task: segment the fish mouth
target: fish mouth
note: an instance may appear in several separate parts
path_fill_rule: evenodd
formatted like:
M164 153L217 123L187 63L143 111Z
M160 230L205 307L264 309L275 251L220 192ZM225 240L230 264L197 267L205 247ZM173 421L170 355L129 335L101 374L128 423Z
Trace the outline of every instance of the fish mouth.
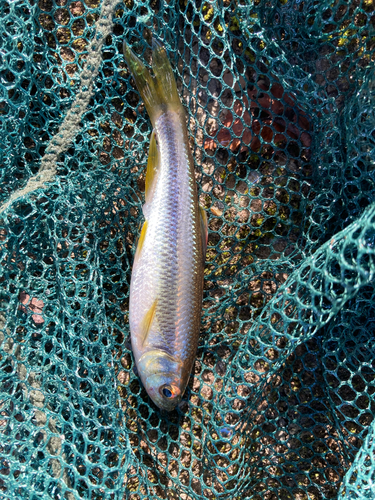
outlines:
M148 394L154 403L161 409L172 411L178 404L181 400L183 391L183 363L178 359L163 349L155 348L142 354L138 360L137 365L142 382Z

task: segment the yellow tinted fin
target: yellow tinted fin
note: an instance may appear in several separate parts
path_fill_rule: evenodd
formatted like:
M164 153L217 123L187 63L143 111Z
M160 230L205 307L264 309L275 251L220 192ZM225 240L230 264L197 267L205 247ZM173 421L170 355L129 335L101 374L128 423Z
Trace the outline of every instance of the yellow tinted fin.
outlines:
M202 243L203 259L204 263L206 259L206 254L208 238L208 225L207 216L205 210L200 206L199 205L200 217L200 223L201 233Z
M165 50L161 43L153 39L152 43L153 49L153 60L152 67L155 75L154 79L146 67L125 42L123 43L124 56L135 81L138 90L144 102L151 121L154 126L159 116L169 108L178 111L182 109L172 69Z
M155 75L158 93L161 99L164 103L178 111L183 108L182 107L171 65L164 47L159 41L153 38L152 41L152 68Z
M151 200L155 184L155 180L157 172L159 161L159 156L157 144L156 142L155 131L153 131L151 136L149 150L149 154L148 159L146 176L145 185L145 193L146 203L150 202Z
M157 300L157 298L153 303L151 307L146 313L141 323L140 328L140 338L143 346L145 345L155 314L156 310Z
M147 229L147 220L146 220L143 225L142 228L141 233L139 238L135 255L134 260L133 266L135 265L138 260L141 253L142 248L144 243L145 238Z
M154 80L147 68L124 41L123 46L124 56L134 79L138 90L145 104L148 113L153 124L154 124L154 110L158 109L160 106Z

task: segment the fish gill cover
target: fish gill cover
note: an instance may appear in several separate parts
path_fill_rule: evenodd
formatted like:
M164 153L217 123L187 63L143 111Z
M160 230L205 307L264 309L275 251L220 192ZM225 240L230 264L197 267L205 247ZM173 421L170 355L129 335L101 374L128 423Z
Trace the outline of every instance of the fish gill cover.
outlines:
M1 223L0 362L0 497L6 499L195 499L309 500L374 498L375 330L374 276L375 268L375 119L374 114L375 2L371 0L180 1L44 0L3 0L0 4ZM200 345L188 389L178 408L171 414L161 412L148 397L135 372L129 344L128 307L129 280L144 198L145 172L151 125L122 55L123 38L143 60L150 62L151 34L163 41L169 54L187 115L200 199L208 214L209 232Z

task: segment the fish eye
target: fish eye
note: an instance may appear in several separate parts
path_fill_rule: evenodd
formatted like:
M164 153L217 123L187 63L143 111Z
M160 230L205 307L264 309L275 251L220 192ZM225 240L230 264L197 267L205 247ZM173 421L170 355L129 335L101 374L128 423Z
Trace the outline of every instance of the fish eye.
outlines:
M161 390L162 394L167 398L171 398L173 395L172 391L169 389L172 389L167 386L164 386Z
M171 384L172 385L166 384L159 388L159 393L166 398L169 399L175 398L180 396L181 392L178 386Z

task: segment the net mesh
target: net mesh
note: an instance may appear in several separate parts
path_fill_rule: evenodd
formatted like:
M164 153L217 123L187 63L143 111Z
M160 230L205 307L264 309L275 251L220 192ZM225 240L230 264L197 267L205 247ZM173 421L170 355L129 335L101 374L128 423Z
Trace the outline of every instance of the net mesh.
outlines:
M5 0L0 3L1 224L0 361L0 497L6 499L233 499L272 500L374 499L374 477L375 305L374 301L375 243L374 92L375 4L373 0L298 0L136 1ZM150 62L150 35L165 42L186 110L201 204L208 212L209 232L200 345L187 392L176 411L166 414L153 405L134 371L129 341L128 300L131 267L144 201L145 171L151 126L121 53L124 36L143 61Z

